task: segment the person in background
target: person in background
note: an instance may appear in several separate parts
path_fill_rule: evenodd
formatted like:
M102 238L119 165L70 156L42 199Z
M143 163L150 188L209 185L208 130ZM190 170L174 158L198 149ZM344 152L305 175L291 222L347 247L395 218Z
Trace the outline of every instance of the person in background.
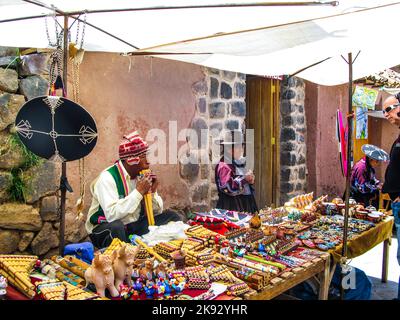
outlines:
M254 188L255 176L251 170L246 170L246 159L243 155L244 151L243 146L243 136L241 130L235 130L231 131L226 131L224 135L224 139L218 143L223 147L223 155L215 169L215 180L219 197L217 204L217 208L235 211L254 213L258 210L254 195Z
M392 201L392 210L395 221L395 224L397 232L398 247L397 256L398 263L400 264L400 216L399 218L400 210L400 134L394 142L391 148L390 155L390 161L385 174L385 180L382 191L389 194ZM386 119L392 124L400 128L400 92L395 96L391 96L386 99L383 104L383 111ZM400 277L399 282L398 295L397 299L400 300Z
M366 207L371 205L378 209L379 206L379 192L382 187L382 183L376 178L375 169L382 161L387 161L389 157L385 151L373 145L365 145L361 148L365 155L362 159L361 159L353 166L351 176L351 183L350 196L358 202L362 204Z
M144 195L151 191L155 225L161 226L171 221L179 221L183 219L173 210L163 210L163 199L158 195L157 188L159 183L157 178L152 174L141 175L140 172L149 168L147 157L149 146L135 131L123 137L119 147L119 160L102 172L92 183L90 187L92 195L92 203L87 216L86 229L94 246L101 248L109 246L113 238L117 238L128 243L128 237L133 234L142 235L148 232L148 222L145 214Z

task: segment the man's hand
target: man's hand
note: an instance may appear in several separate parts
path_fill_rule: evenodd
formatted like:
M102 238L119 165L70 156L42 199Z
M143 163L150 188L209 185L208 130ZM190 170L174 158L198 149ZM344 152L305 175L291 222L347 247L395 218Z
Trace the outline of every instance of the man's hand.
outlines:
M158 178L154 176L152 180L151 192L154 193L157 191L157 188L159 184L159 182Z
M400 202L400 196L396 198L393 202L395 203Z
M142 176L137 178L136 188L138 192L142 194L142 196L143 196L148 193L151 188L152 183L150 178L146 176Z

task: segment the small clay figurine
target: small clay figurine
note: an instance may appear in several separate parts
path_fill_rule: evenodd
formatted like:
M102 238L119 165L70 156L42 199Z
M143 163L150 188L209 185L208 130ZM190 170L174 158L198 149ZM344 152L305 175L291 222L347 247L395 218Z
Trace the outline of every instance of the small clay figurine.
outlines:
M92 264L86 271L84 275L86 282L86 288L90 283L94 283L97 293L101 297L105 297L105 289L108 289L112 297L116 297L120 294L114 285L114 274L112 266L112 260L110 256L105 254L100 254L96 251Z
M255 229L259 229L261 226L261 220L258 214L258 212L256 212L250 220L249 223L250 228Z
M5 277L1 276L0 277L0 300L5 300L7 292L7 279Z
M132 286L132 275L134 263L137 254L140 248L137 247L127 246L124 244L118 251L116 250L114 251L112 256L113 258L113 268L115 279L115 288L119 288L120 285L124 283L125 279L128 285L128 286Z
M144 264L144 267L139 270L140 277L143 279L150 280L152 280L154 275L153 273L154 263L155 258L150 258L152 259L147 259Z
M162 278L166 278L167 273L168 269L168 263L167 261L163 261L157 265L155 274L156 274L157 277Z
M142 280L141 278L138 278L133 286L133 289L137 291L141 291L143 289L143 285Z
M154 296L155 290L155 285L153 281L148 281L147 280L146 285L144 288L145 293L147 298L152 298Z

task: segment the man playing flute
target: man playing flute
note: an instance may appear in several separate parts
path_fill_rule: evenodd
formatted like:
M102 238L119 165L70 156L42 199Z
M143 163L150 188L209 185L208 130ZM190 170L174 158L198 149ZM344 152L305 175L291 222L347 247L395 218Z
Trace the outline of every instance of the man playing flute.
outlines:
M119 146L119 160L105 170L92 182L90 189L92 196L92 203L87 216L86 229L94 246L98 248L103 248L109 246L113 238L117 238L128 243L128 236L132 234L141 235L148 233L148 221L145 210L144 196L150 191L152 195L152 203L155 225L164 225L171 221L179 221L183 219L173 210L163 210L163 201L157 192L158 181L156 177L148 173L141 175L140 171L149 169L147 155L149 148L148 144L135 131L125 136Z

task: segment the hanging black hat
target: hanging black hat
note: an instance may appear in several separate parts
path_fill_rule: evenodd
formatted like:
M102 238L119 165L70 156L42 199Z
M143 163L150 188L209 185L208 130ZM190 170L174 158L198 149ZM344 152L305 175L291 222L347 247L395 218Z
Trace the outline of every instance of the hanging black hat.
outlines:
M97 141L97 129L95 121L92 117L83 107L72 101L62 97L54 96L42 96L30 100L23 105L16 118L16 130L21 140L28 149L40 157L55 161L70 161L77 160L84 157L90 153L95 146Z
M387 161L389 160L389 156L387 152L380 148L376 146L370 144L366 144L362 146L362 150L364 154L370 158L371 158L378 161Z

